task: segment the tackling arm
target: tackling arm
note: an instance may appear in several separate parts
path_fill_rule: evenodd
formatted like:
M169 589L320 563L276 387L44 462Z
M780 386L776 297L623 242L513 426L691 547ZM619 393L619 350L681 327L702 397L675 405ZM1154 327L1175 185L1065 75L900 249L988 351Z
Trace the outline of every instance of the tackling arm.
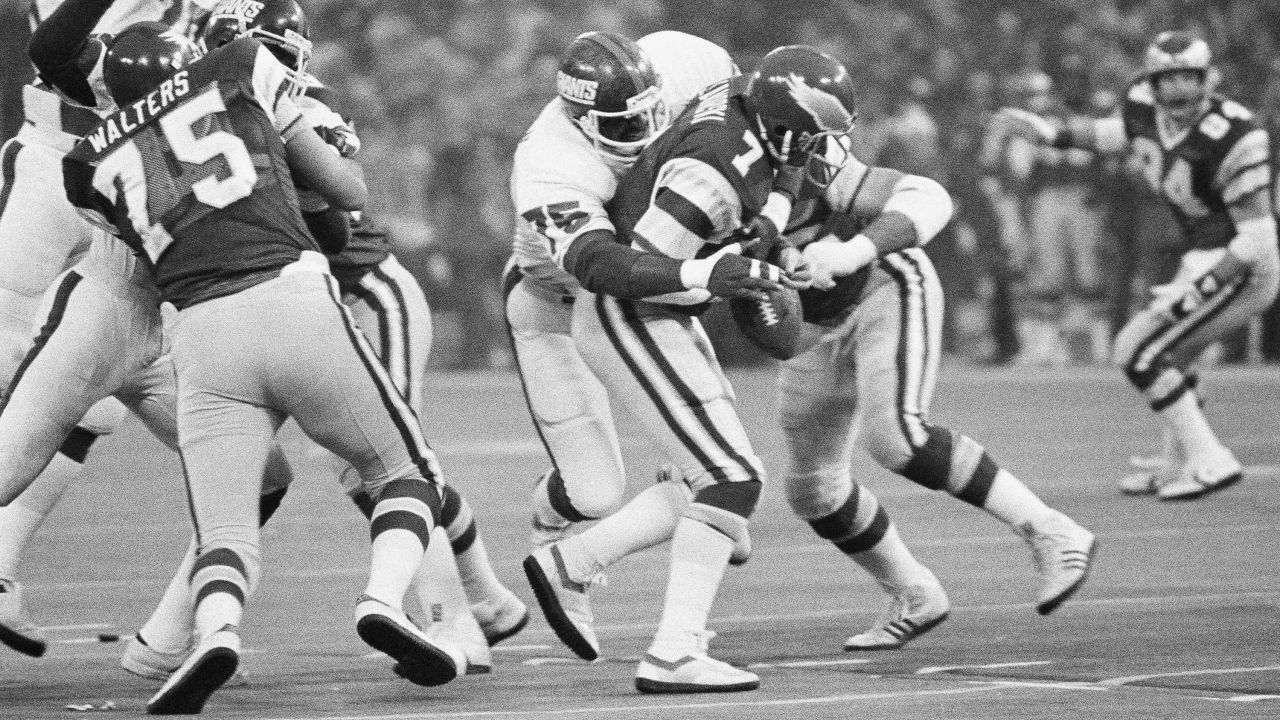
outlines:
M67 0L34 29L27 51L43 80L74 102L87 107L96 107L97 99L81 63L84 52L90 42L89 36L98 22L112 5L113 0Z

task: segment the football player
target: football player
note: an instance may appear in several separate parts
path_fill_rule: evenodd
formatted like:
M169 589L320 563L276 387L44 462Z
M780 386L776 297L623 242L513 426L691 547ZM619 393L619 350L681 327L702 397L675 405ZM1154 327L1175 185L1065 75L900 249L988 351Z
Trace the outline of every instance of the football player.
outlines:
M625 489L625 472L606 392L584 361L570 332L577 280L558 265L552 253L586 232L613 229L604 207L613 196L619 178L634 162L640 150L651 141L701 88L737 73L729 54L713 43L685 33L664 30L634 41L613 33L590 32L575 39L564 51L558 76L558 97L549 102L517 148L512 171L512 198L519 217L512 262L506 277L506 315L531 416L553 465L534 486L532 520L534 553L524 564L553 629L583 659L596 659L599 649L584 592L557 597L550 589L566 585L544 581L559 574L556 558L567 552L573 559L588 558L600 569L628 554L667 540L690 497L689 489L672 467L662 469L658 482L640 492L623 511L615 514ZM538 549L567 535L572 523L610 516L571 542L542 552ZM574 565L568 587L589 585L599 572L588 571L580 578ZM744 561L748 549L744 541L737 554Z
M386 233L361 214L332 209L315 191L301 190L300 200L304 218L314 237L327 239L322 245L343 248L328 257L344 301L375 349L395 384L417 414L424 410L421 384L431 343L430 311L418 283L390 253ZM467 673L487 672L491 664L488 646L517 633L528 619L526 606L496 578L467 500L446 485L442 507L445 533L458 561L432 547L415 583L426 615L432 620L426 631L464 648L468 657ZM206 48L216 48L245 35L259 39L285 66L305 117L327 141L346 155L354 155L360 141L341 117L330 108L334 93L305 71L311 50L306 15L295 0L266 0L251 7L235 1L215 6L200 39ZM187 581L194 559L194 540L156 610L128 645L121 664L133 674L164 680L189 655L193 610ZM358 507L368 516L374 506L355 469L344 463L334 471ZM459 576L467 597L460 603L452 590Z
M800 45L771 51L756 72L746 98L764 128L783 127L822 144L814 151L826 158L821 173L812 172L792 219L792 232L810 267L815 287L800 292L805 321L828 328L818 344L784 363L779 376L780 418L789 449L786 488L791 508L819 534L857 561L861 535L883 524L867 506L865 491L852 480L851 455L858 441L879 465L929 489L945 492L1004 521L1030 545L1041 576L1036 608L1043 614L1056 608L1085 581L1095 537L1065 515L1049 507L969 437L928 421L941 347L943 292L931 263L921 248L949 221L953 207L948 193L933 180L885 168L868 166L849 154L847 133L852 129L854 90L847 69L833 57ZM933 575L909 567L895 578L877 577L892 599L878 626L846 640L846 651L896 647L946 616L947 600ZM822 134L832 124L823 120L833 92L848 119L837 133ZM777 131L765 137L767 147L775 147Z
M29 618L15 574L26 543L74 479L82 472L82 465L96 438L111 431L123 416L121 401L109 397L87 410L94 400L120 390L129 406L170 446L176 446L171 414L151 400L173 396L162 370L146 369L160 352L154 336L160 326L131 320L129 306L139 295L126 287L131 283L128 261L115 261L105 247L86 259L85 266L63 281L64 292L49 291L57 277L87 253L93 228L75 213L62 192L61 158L98 119L93 110L63 101L51 85L40 78L23 88L25 123L17 135L0 149L3 184L0 188L0 386L8 388L16 376L24 376L29 392L22 397L3 400L6 452L0 473L40 477L20 497L0 509L0 641L22 652L39 657L46 648L42 634ZM188 16L187 3L152 0L126 0L102 9L94 31L111 34L136 21ZM104 336L124 349L116 369L103 375L93 371L93 364L114 356L104 351L100 357L67 352L64 342L88 343ZM53 13L58 0L31 4L32 26ZM78 377L94 377L95 388L78 389L80 383L59 381L67 376ZM27 354L42 324L41 347L51 346L50 351ZM279 454L273 465L286 483L288 468ZM142 372L123 388L130 364ZM127 338L110 327L126 327L141 336ZM73 297L70 283L83 281ZM57 339L50 337L57 327L63 330Z
M645 692L735 691L758 688L758 676L709 657L707 617L734 543L745 537L747 520L759 496L765 473L736 414L734 395L697 320L711 294L690 291L689 261L750 232L774 242L772 229L783 226L808 174L825 180L841 164L817 152L827 137L842 135L853 122L851 107L829 92L805 85L803 89L823 127L811 137L795 116L762 120L751 93L755 76L739 76L705 88L663 134L646 148L621 184L609 208L618 233L585 233L560 251L559 261L583 283L574 310L573 331L584 358L617 401L623 402L686 478L695 495L678 523L672 543L672 563L660 626L636 674L636 687ZM896 572L932 577L906 550L883 512L868 494L857 536L840 538L849 548L897 545L899 553L880 556ZM778 274L783 284L802 285L805 271L783 252L762 254L798 271Z
M1146 50L1143 77L1130 88L1119 116L1100 120L1076 118L1061 126L1028 111L1006 108L997 117L1013 131L1056 148L1076 147L1107 153L1128 151L1137 157L1152 188L1161 195L1182 227L1187 248L1211 252L1195 255L1170 283L1154 287L1152 301L1123 327L1115 343L1114 359L1176 441L1174 457L1166 467L1124 478L1120 489L1129 494L1155 494L1163 500L1193 499L1226 487L1242 479L1242 465L1212 430L1200 406L1192 368L1202 349L1243 325L1274 302L1280 282L1280 270L1275 213L1271 197L1273 170L1268 134L1247 108L1212 91L1217 78L1208 43L1188 32L1172 31L1160 34Z
M465 655L425 637L400 608L441 512L440 470L413 414L342 303L325 259L302 219L292 179L294 174L338 208L359 210L367 192L359 175L314 132L287 91L285 67L254 38L241 38L192 62L189 42L159 24L138 24L115 38L103 58L105 82L121 111L103 121L64 161L68 196L87 216L117 232L154 267L162 298L177 308L171 336L178 395L178 420L184 464L200 548L191 576L199 644L148 703L149 713L198 713L210 695L236 672L239 653L238 623L259 574L258 479L278 425L292 416L306 433L357 467L375 504L371 522L372 550L369 585L356 604L357 631L367 643L398 660L408 678L422 685L448 682L465 667Z

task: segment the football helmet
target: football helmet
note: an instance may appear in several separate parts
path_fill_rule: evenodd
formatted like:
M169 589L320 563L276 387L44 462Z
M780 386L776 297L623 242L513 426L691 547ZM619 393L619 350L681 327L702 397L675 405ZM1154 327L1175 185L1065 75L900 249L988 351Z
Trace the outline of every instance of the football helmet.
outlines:
M625 162L633 161L640 151L667 127L670 117L661 93L661 80L647 54L633 41L618 34L606 32L589 32L577 37L564 51L557 74L557 89L569 115L601 154Z
M122 107L138 100L154 89L164 80L187 64L200 57L201 51L195 43L170 26L160 22L146 21L130 25L109 41L103 61L103 78L109 93L118 106Z
M287 91L291 97L299 97L309 85L310 79L306 71L312 52L308 22L302 8L296 0L221 0L211 13L200 40L207 50L215 49L241 37L250 36L259 40L286 67Z
M1145 52L1143 66L1143 75L1150 84L1157 104L1175 116L1195 113L1216 80L1210 48L1204 40L1186 31L1166 31L1157 36ZM1198 76L1198 83L1187 80L1173 84L1160 83L1159 78L1163 74L1188 71Z
M792 45L777 48L766 55L749 78L744 100L749 112L754 114L759 136L774 161L802 162L807 165L808 179L820 188L826 187L849 159L846 137L857 119L854 88L847 69L831 55L809 46Z

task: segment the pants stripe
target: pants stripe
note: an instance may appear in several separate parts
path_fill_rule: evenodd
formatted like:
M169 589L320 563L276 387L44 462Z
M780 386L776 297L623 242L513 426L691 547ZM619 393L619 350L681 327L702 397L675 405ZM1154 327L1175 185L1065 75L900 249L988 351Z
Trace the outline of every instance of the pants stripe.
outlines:
M32 363L45 347L62 322L71 294L83 277L73 271L68 273L58 287L53 303L44 325L35 339L31 347L16 370L9 383L8 390L0 401L0 415L5 410L23 376Z
M626 346L621 333L624 328L630 331L631 338L639 343L641 352L657 367L659 377L691 411L694 417L696 430L710 440L716 451L743 469L749 480L760 480L760 472L739 453L721 432L695 394L671 364L647 326L639 316L634 303L597 295L597 306L603 322L616 349L636 375L650 397L674 431L680 421L675 417L657 384L644 375L644 371ZM685 446L699 459L706 458L704 466L717 481L728 480L727 472L717 463L711 462L711 454L701 447L694 449L699 443L683 428L679 428L676 434ZM622 319L621 325L611 316L610 305L614 306Z
M399 281L380 267L374 267L374 276L381 280L394 298L396 313L387 323L393 325L394 336L398 338L403 351L393 356L402 366L401 373L403 377L403 393L406 399L414 397L414 385L421 379L412 377L414 367L412 355L413 349L410 330L412 320L409 316L405 295ZM393 361L387 361L388 368L394 368ZM392 374L394 379L396 373L393 369Z
M16 163L19 152L25 147L15 139L4 145L3 152L0 156L0 217L2 217L7 205L14 183L16 172Z
M1242 294L1246 281L1241 278L1229 284L1205 305L1187 317L1156 329L1136 348L1128 363L1128 369L1132 372L1144 372L1150 369L1159 357L1172 351L1176 344L1225 310L1232 300Z
M896 366L898 378L897 413L900 427L909 447L918 448L928 442L928 431L922 420L922 402L925 370L928 366L929 352L925 328L926 324L923 276L918 265L901 255L889 255L881 265L898 283L900 296L899 331Z
M358 328L348 308L342 303L336 282L329 277L327 283L331 300L337 308L348 338L378 391L384 406L397 429L411 459L428 482L439 483L441 475L437 460L422 435L417 416L397 390L386 371L376 357L367 339Z
M391 352L390 342L391 338L388 314L386 308L381 299L372 289L366 286L368 279L366 275L357 285L352 288L351 292L372 309L378 318L380 345L380 357L385 367L389 367Z
M559 468L555 455L538 422L528 390L528 384L519 361L519 351L514 334L514 330L504 311L504 324L516 361L515 366L520 383L523 397L536 433L555 471L559 474ZM508 263L502 282L502 294L504 309L511 294L520 283L523 277L519 267L514 264L514 257Z

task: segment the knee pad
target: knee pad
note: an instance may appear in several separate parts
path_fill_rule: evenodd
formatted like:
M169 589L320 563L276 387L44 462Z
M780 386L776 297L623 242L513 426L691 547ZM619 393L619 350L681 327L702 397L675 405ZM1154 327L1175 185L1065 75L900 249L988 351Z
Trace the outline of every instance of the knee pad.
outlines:
M98 436L111 434L123 420L126 413L126 408L121 402L113 397L107 397L93 404L77 425Z
M561 472L557 468L548 474L545 489L551 506L561 517L572 522L581 522L598 519L607 515L617 509L621 502L621 484L615 489L608 483L580 482L574 483L581 489L572 498Z

